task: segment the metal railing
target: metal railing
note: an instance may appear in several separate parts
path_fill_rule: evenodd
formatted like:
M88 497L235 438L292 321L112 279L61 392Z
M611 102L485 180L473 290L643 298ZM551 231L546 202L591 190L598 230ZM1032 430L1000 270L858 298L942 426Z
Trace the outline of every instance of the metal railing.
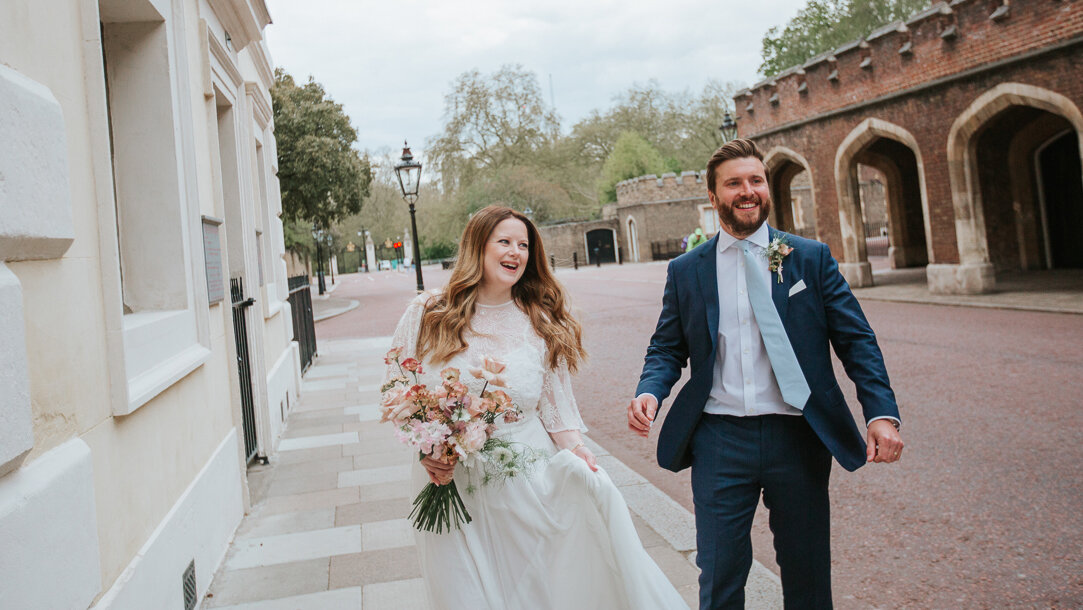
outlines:
M244 298L242 278L238 277L230 280L233 321L235 337L242 413L242 420L245 449L246 463L250 463L256 456L257 450L257 440L253 391L247 331L246 310L255 302L253 298Z
M653 261L669 260L681 255L685 251L681 246L681 239L666 239L668 240L654 241L651 242L651 255Z
M317 352L317 346L315 333L310 281L308 275L299 275L288 278L289 294L289 302L291 307L294 336L299 345L302 374L307 370Z
M887 256L889 247L888 226L887 221L881 222L865 223L864 229L866 240L866 256Z

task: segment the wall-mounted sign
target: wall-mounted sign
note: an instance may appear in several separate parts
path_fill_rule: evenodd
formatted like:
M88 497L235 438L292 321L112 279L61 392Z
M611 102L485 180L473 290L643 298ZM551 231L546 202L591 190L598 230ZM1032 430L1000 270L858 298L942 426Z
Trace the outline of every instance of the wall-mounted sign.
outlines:
M224 221L203 214L202 219L204 253L205 259L205 270L208 294L208 303L213 304L223 301L225 293L220 236L220 227Z

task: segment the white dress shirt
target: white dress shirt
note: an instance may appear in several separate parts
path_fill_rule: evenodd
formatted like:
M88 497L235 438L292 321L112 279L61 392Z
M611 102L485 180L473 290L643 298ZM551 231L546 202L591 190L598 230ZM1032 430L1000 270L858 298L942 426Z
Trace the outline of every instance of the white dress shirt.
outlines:
M801 411L785 403L771 365L747 292L746 273L759 273L765 285L770 286L772 280L766 257L762 255L770 241L768 227L765 223L746 239L756 261L755 266L747 267L742 250L743 243L724 231L720 231L715 254L719 315L712 388L703 412L720 415L753 416L768 414L801 415Z
M751 271L745 266L741 241L720 229L716 252L716 273L719 307L719 319L712 387L704 408L705 413L740 416L756 416L768 414L778 414L800 416L803 412L784 402L748 298L745 273ZM765 223L746 239L753 254L762 254L769 243L769 226ZM757 264L752 271L763 275L769 287L773 281L766 256L756 256ZM891 416L880 416L868 420L867 425L879 419L888 419L898 426L899 420Z

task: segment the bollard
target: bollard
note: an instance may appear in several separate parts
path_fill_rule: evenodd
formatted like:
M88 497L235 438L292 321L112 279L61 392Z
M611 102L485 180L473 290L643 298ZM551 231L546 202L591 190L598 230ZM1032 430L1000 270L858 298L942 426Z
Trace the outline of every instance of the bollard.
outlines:
M555 261L555 257L552 255L550 255L550 261L549 259L550 264L550 268L555 270L556 266Z
M578 265L579 267L577 252L573 252L573 266L575 270L578 270Z

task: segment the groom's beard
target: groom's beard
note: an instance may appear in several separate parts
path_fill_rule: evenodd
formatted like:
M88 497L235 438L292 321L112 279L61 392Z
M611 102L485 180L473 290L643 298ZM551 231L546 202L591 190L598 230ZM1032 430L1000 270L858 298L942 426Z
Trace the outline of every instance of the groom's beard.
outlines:
M721 205L718 214L723 225L729 227L734 233L748 235L756 231L768 218L771 208L771 201L769 197L761 200L758 196L753 195L752 197L746 197L735 200L729 204ZM736 206L745 202L759 203L759 214L755 219L748 221L739 220L735 213Z

